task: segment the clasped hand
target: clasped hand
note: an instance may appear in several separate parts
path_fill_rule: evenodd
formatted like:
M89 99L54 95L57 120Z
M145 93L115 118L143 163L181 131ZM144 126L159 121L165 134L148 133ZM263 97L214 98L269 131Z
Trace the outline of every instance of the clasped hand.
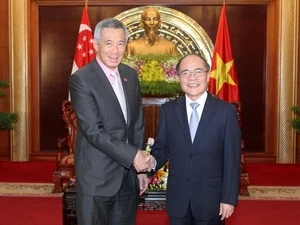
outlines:
M155 166L156 162L155 158L151 155L149 155L147 151L138 150L138 151L134 159L133 164L133 165L138 173L145 172L150 172L153 168Z

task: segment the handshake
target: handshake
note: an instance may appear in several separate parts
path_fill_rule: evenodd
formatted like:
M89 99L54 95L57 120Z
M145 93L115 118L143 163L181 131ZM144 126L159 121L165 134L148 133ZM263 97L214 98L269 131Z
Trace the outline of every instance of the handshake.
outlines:
M134 159L133 164L133 165L138 173L147 172L151 172L153 168L155 170L156 162L155 158L146 151L140 150L139 149Z

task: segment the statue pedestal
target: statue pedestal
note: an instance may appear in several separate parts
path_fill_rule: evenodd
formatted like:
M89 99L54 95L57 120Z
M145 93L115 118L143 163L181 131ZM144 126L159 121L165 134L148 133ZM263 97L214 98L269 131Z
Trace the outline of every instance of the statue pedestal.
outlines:
M164 191L150 191L145 193L141 196L140 197L140 202L138 208L140 210L165 210L166 204L166 192Z
M157 134L157 130L159 115L160 106L166 102L170 100L170 98L166 97L154 97L150 96L152 97L144 97L143 96L142 101L144 112L144 117L145 129L144 140L147 141L149 137L155 138Z
M68 186L64 188L63 193L64 193L62 198L63 216L63 225L77 225L76 212L76 199L75 194L76 194L74 186L70 186L66 185Z

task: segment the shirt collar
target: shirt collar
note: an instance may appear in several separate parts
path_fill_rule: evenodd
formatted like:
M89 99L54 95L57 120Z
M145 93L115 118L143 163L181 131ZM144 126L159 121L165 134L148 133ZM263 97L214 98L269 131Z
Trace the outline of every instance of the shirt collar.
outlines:
M113 70L105 65L97 55L96 59L99 65L102 69L107 77L109 77L112 71L113 71L119 74L118 67Z
M208 95L206 90L196 101L192 101L187 95L185 95L186 99L186 105L190 105L190 103L195 102L196 102L202 106L204 106L206 100Z

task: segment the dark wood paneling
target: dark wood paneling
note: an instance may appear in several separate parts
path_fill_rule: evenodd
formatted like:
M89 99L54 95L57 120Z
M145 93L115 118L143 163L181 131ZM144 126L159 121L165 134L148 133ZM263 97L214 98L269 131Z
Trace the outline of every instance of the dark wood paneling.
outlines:
M300 163L300 134L297 134L296 139L296 144L297 142L296 149L296 163Z
M169 98L162 98L164 97L159 98L147 97L143 97L142 101L143 103L144 118L145 126L144 139L146 144L149 137L155 138L153 137L156 137L157 133L157 129L158 123L159 118L160 106L166 102L169 101Z
M6 161L10 160L10 150L9 152L10 135L9 131L0 131L0 161Z
M8 2L9 1L5 0L4 1L0 1L0 25L1 29L0 36L0 80L4 80L10 82L9 69L9 63L8 59L9 59L8 53L9 55L8 26ZM10 158L10 132L8 131L0 131L0 160L9 160ZM0 98L0 112L6 111L7 113L9 110L9 102L10 96L9 89L5 89L6 95L7 96Z
M266 44L266 16L267 11L265 6L243 6L240 9L238 14L234 14L229 7L228 12L227 12L233 52L235 60L239 81L242 107L242 134L245 141L245 148L246 152L264 152L265 148L264 143L265 126L264 122L265 108L265 72Z

